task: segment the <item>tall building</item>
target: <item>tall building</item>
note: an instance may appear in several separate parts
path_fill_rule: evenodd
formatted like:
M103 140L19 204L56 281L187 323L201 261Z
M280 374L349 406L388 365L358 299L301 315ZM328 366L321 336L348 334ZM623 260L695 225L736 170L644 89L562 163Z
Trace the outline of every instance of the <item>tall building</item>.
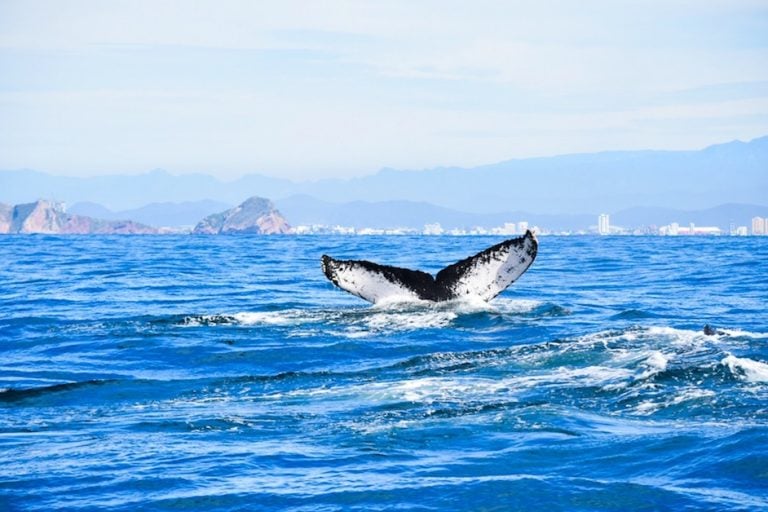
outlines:
M524 234L525 234L528 229L529 225L530 224L526 221L519 221L518 224L518 229L519 233Z
M443 235L444 231L440 223L433 223L424 225L423 234L426 235Z
M610 220L608 214L600 214L598 218L598 233L601 235L606 235L610 233Z
M767 229L768 219L760 217L753 217L752 220L752 235L763 235L768 234Z

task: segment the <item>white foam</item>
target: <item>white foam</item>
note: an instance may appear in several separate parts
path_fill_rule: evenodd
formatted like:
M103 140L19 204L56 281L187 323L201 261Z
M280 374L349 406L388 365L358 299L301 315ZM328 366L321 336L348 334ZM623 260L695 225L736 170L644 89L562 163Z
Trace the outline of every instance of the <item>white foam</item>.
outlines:
M438 377L428 377L430 378L413 379L387 385L379 389L377 394L382 394L388 398L413 402L430 403L434 401L462 401L484 395L495 394L506 387L502 381L475 377L452 378Z
M302 328L310 328L312 324L321 322L334 333L348 338L358 338L373 333L426 329L446 326L459 316L461 310L438 307L433 303L424 303L412 303L393 302L359 310L311 310L291 309L279 311L257 312L239 312L231 314L189 317L184 320L184 326L199 326L213 323L246 326L294 326L298 328L290 335L302 335Z
M576 338L576 345L586 345L590 346L601 345L614 351L618 351L614 346L636 347L630 350L636 355L638 348L645 348L671 350L676 353L694 353L712 346L713 340L702 332L668 327L649 327L647 328L638 328L622 331L603 331L592 333Z
M368 330L378 332L387 331L416 330L430 328L442 327L447 325L457 317L456 313L449 311L428 311L423 313L415 312L384 312L365 316L363 322Z
M749 337L755 339L763 339L768 338L768 333L760 333L748 331L737 329L718 329L718 331L723 333L724 335L734 337Z
M460 314L468 314L490 312L496 312L497 308L495 304L493 305L478 296L472 295L467 295L460 298L438 304L441 309L450 309L455 311Z
M706 398L710 398L716 396L715 392L711 390L690 387L682 390L673 396L663 401L655 401L652 399L644 400L634 407L631 412L640 415L650 415L660 410L674 405L678 405L685 402Z
M706 342L707 338L702 331L697 331L667 327L652 326L645 330L646 336L656 339L660 338L666 343L676 346L682 346L689 347L693 345L700 345Z
M747 358L739 358L730 354L721 360L721 364L728 367L733 374L746 379L747 381L755 383L760 382L768 382L768 364Z
M647 368L642 374L638 376L638 379L645 379L666 370L669 360L667 356L658 351L653 351L642 364Z
M182 325L186 327L196 327L213 324L228 325L243 325L247 326L256 325L290 325L298 323L308 318L307 314L298 310L286 310L277 312L240 312L232 314L210 315L189 316L183 319Z
M492 304L494 308L500 312L514 314L527 313L532 311L543 304L545 302L529 299L516 299L498 298L493 300Z
M561 387L578 387L601 386L631 378L632 372L625 369L593 366L584 368L557 368L545 373L511 377L499 379L467 376L441 376L417 378L387 382L367 383L348 386L312 388L292 391L284 395L297 398L308 397L327 397L332 399L334 405L343 408L342 399L353 398L357 401L361 398L370 403L411 402L429 404L436 402L498 401L502 396L504 400L515 400L517 394L533 388L550 386Z
M399 295L395 295L387 296L379 300L371 306L371 309L393 309L412 308L415 306L422 306L426 307L434 303L426 301L412 295L401 294Z
M222 317L219 315L204 315L200 316L195 316L197 317L190 316L183 318L180 324L185 327L199 327L215 321L220 321Z
M289 310L278 312L242 312L231 315L239 324L248 326L255 325L291 325L301 321L301 316L297 315L295 311Z
M688 401L695 400L703 398L709 398L717 395L713 390L694 388L687 388L673 397L669 403L672 405L676 405Z

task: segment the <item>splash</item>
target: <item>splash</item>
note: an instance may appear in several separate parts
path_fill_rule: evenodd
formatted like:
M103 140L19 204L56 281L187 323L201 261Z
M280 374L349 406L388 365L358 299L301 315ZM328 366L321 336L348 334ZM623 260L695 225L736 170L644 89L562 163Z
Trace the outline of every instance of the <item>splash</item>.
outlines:
M727 367L733 374L753 383L763 383L768 382L768 364L747 358L741 358L728 354L721 362L722 365Z

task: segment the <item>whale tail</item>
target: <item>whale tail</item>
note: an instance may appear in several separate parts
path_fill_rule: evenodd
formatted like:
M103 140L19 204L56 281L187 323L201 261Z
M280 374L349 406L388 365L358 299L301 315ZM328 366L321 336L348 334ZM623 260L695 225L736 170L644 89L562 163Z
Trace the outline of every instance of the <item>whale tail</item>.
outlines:
M426 272L384 265L362 260L338 260L326 255L321 257L321 268L326 277L340 288L373 303L394 298L442 301L469 296L476 296L486 301L491 300L519 278L532 264L537 254L538 243L534 234L529 229L524 236L504 241L443 269L434 277Z

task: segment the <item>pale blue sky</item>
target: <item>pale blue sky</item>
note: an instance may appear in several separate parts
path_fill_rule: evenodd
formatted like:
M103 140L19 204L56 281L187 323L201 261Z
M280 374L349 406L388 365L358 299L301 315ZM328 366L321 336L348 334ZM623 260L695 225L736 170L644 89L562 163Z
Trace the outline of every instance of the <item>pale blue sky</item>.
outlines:
M306 2L210 1L0 1L0 169L32 168L67 175L138 173L160 167L173 173L204 172L228 179L252 172L301 180L369 174L383 167L416 169L437 166L471 166L513 158L618 149L694 149L735 139L746 140L768 134L768 1L472 1Z

